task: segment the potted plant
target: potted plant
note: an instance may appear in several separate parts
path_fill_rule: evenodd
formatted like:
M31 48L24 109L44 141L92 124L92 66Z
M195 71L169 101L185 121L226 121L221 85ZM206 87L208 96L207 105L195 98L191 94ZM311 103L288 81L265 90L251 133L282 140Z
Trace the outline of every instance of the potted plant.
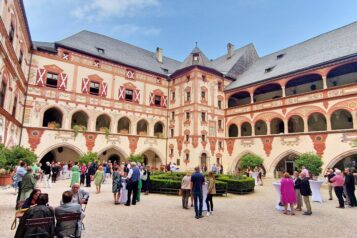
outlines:
M108 127L101 127L100 130L100 132L104 132L105 136L105 138L109 138L108 137L110 133L110 131Z
M312 152L307 152L309 153L304 153L299 156L298 159L295 160L295 165L300 169L303 165L314 177L315 180L320 173L321 175L322 170L323 160L322 162L321 157L316 154Z
M8 168L7 163L6 157L7 157L8 150L2 143L0 146L0 186L6 186L11 184L12 182L10 173L10 169Z
M82 125L74 125L72 129L73 129L75 139L80 132L82 133L85 133L87 130L86 126Z

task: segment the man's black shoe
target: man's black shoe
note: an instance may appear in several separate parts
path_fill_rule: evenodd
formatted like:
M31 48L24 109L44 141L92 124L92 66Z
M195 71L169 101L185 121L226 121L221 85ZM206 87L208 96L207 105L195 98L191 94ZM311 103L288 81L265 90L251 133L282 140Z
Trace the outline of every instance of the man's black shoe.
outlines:
M125 206L129 206L131 205L126 203Z
M196 219L199 219L199 216L195 216Z
M199 218L203 218L204 216L203 215L199 215Z

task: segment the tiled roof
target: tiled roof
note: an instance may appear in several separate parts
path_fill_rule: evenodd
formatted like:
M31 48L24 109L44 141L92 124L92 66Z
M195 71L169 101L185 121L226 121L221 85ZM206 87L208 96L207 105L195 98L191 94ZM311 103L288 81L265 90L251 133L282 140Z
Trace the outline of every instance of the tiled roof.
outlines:
M357 21L348 25L320 35L303 42L260 58L247 70L233 82L224 89L229 90L283 75L324 63L344 57L352 55L357 53Z
M209 68L214 68L213 65L203 52L196 46L186 58L182 64L177 68L177 70L189 67L194 65L198 65L203 66ZM198 60L196 61L193 60L193 55L196 54L198 55Z

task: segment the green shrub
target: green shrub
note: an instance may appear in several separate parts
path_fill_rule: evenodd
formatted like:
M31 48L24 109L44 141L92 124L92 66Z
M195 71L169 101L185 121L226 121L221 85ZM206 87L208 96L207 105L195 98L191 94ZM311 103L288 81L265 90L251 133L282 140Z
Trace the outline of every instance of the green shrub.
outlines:
M223 182L227 183L227 186L228 192L232 193L236 193L241 194L248 193L254 191L255 184L255 180L252 178L244 176L230 176L225 175L217 177L217 180Z
M307 152L309 153L304 153L299 156L295 161L296 166L300 169L303 166L312 173L312 175L318 176L322 172L322 168L323 162L320 157L316 154L312 152Z
M250 168L253 168L257 166L261 166L263 163L263 159L261 157L254 155L250 154L246 154L241 158L239 163L242 168L242 169L246 169L249 165Z
M94 160L98 160L98 154L95 152L87 152L87 153L81 156L79 160L80 163L82 164L86 164L86 165L90 162L94 162Z

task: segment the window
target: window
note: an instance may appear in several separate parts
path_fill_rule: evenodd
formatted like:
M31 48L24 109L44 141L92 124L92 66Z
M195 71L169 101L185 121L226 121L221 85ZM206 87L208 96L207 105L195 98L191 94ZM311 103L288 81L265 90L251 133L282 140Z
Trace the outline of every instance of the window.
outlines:
M19 63L21 67L22 65L23 57L23 53L20 49L19 59Z
M97 52L100 54L104 54L105 52L106 51L102 48L98 48L97 46Z
M219 141L218 143L218 147L219 149L223 149L222 142L223 141Z
M204 100L206 99L206 92L205 91L201 91L201 99Z
M273 66L265 69L265 73L267 73L271 72L274 68L276 66Z
M187 160L188 162L189 158L189 153L184 154L186 155L185 160Z
M218 87L218 91L222 91L223 87L222 89L222 82L218 82L217 87Z
M12 116L15 117L16 115L17 101L17 97L14 98L14 99L12 111Z
M205 142L206 138L206 136L205 135L201 135L202 142Z
M179 166L180 166L180 159L177 159L177 161L176 165Z
M191 101L191 92L186 92L186 101Z
M156 78L156 82L157 84L161 84L161 78Z
M155 105L157 106L161 106L161 96L159 96L155 95L154 102Z
M199 61L199 54L198 53L194 53L193 56L193 63L198 63Z
M222 129L222 120L218 120L218 128L221 129Z
M222 101L220 100L218 100L218 108L221 109L222 109Z
M0 96L0 106L3 107L4 107L4 104L6 92L6 85L4 81L3 81L1 85Z
M10 24L9 37L10 42L13 43L13 41L15 33L15 29L13 23L11 22Z
M174 130L173 127L170 131L171 138L174 137Z
M174 120L175 118L175 111L172 111L171 114L171 119Z
M175 98L175 92L172 92L172 99L174 102Z
M281 59L286 55L284 53L282 54L277 55L277 60Z
M100 68L100 62L98 60L94 60L93 66Z
M170 154L172 157L174 153L174 149L172 148L170 148Z
M165 68L161 68L164 72L165 73L169 73L169 70Z
M205 122L206 120L206 113L204 112L201 113L201 118L202 122Z
M190 141L189 140L189 135L186 135L186 142Z
M91 95L99 95L99 89L100 87L99 83L95 82L90 82L90 87L89 91Z
M47 73L46 81L46 85L47 87L51 87L56 88L58 83L58 75L53 73Z
M186 120L189 120L190 118L190 112L186 112Z
M134 100L133 99L133 90L127 89L125 91L125 100L130 101Z
M205 82L207 81L207 79L205 75L202 75L202 81Z
M186 82L189 82L190 80L190 75L186 76Z

